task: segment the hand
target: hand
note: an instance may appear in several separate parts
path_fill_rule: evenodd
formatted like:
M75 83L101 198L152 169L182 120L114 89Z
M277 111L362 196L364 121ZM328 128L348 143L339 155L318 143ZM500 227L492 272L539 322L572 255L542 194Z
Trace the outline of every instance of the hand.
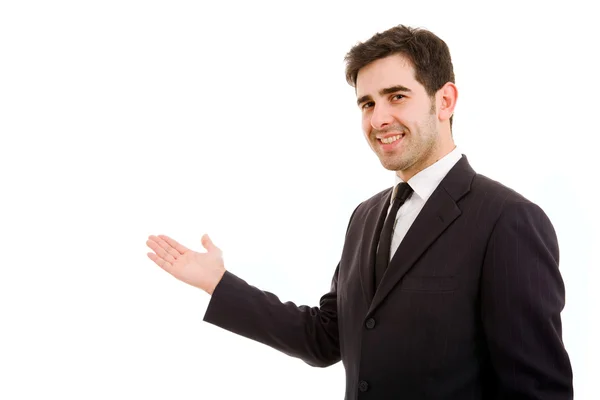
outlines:
M162 235L155 236L151 235L146 243L156 254L152 253L147 253L148 257L159 266L179 280L201 289L212 295L215 288L220 281L226 269L225 269L221 250L214 245L208 235L204 234L201 240L202 245L208 251L205 253L198 253L187 248L168 236Z

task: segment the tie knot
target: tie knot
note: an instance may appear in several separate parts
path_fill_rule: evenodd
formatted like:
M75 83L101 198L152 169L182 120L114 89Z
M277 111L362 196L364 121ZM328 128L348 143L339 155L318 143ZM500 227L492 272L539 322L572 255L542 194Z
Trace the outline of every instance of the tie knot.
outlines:
M409 196L412 192L413 191L411 187L408 183L402 182L397 185L396 195L395 193L394 201L399 199L403 203Z

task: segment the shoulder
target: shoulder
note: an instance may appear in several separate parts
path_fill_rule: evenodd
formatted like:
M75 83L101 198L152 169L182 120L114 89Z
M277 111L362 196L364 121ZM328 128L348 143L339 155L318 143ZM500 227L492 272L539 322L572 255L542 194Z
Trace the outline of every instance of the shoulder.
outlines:
M480 203L482 208L495 215L494 221L495 231L504 227L510 227L521 230L527 228L535 230L543 229L553 235L555 234L553 226L544 210L537 204L515 190L501 183L481 174L477 174L474 178L472 184L471 193L474 203Z
M393 187L389 187L375 194L369 198L361 202L355 209L353 215L358 213L365 212L372 209L377 207L381 207L383 204L387 204L388 200L392 193Z
M481 174L476 174L474 177L469 195L476 199L494 205L500 210L504 210L508 208L540 208L534 202L512 188L506 185Z

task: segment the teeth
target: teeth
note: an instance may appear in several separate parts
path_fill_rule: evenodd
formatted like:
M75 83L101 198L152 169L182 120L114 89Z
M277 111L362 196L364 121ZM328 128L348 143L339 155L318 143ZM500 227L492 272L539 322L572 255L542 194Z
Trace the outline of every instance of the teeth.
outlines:
M381 139L382 143L388 144L391 143L395 142L395 141L400 139L402 135L397 135L392 137Z

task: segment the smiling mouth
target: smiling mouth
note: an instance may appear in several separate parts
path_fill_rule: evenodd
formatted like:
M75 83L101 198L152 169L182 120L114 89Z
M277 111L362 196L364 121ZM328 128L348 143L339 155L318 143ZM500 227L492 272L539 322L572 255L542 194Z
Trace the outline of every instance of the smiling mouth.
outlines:
M378 138L378 141L383 144L392 144L398 141L404 137L406 135L404 134L399 134L394 136L386 138Z

